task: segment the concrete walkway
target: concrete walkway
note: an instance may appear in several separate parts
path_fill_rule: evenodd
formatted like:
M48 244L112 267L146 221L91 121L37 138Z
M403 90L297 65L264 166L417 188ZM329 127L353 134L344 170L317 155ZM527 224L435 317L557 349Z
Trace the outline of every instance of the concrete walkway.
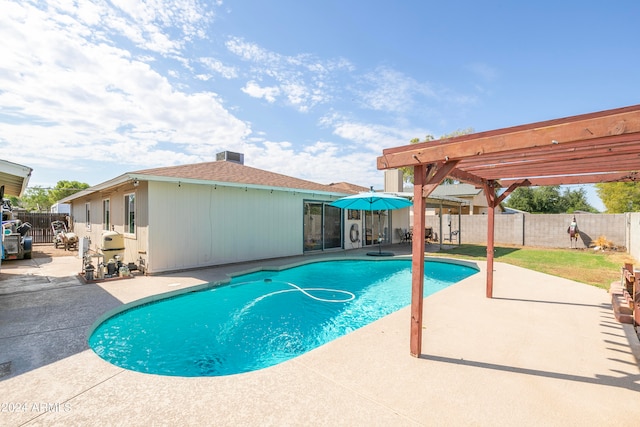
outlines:
M104 312L137 299L224 278L227 273L252 268L255 263L111 282L99 285L82 283L74 276L81 264L75 256L27 260L1 265L0 283L0 426L39 425L206 425L227 426L250 425L404 426L425 425L480 426L512 425L523 426L637 426L640 415L640 375L637 337L632 327L616 322L606 290L500 263L495 264L494 299L485 298L485 263L478 263L481 272L424 300L423 356L409 356L409 307L292 360L260 371L223 377L199 378L165 377L127 371L105 362L86 347L87 330ZM310 257L262 262L269 265L282 265ZM407 247L392 248L398 254L406 253ZM341 252L323 256L346 256Z

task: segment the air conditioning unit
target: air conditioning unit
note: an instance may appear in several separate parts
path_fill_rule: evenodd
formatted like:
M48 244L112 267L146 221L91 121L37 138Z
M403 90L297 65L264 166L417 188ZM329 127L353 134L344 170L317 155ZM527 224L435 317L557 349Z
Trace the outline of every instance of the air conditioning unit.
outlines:
M223 151L225 152L218 153L216 156L216 160L219 161L227 161L237 163L243 165L244 163L244 154L228 151Z

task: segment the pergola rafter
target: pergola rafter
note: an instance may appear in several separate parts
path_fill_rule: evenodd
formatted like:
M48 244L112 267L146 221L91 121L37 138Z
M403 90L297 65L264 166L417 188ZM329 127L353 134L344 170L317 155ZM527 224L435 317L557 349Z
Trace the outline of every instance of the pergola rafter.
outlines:
M635 182L640 180L640 105L626 107L456 137L385 149L377 161L378 170L413 166L414 171L414 234L413 257L411 355L417 356L421 353L423 273L419 266L424 263L423 233L424 217L424 199L448 176L484 189L489 207L487 239L487 297L491 299L493 291L493 252L495 207L516 188L522 186L542 186L626 181ZM507 189L499 195L497 191L501 188Z

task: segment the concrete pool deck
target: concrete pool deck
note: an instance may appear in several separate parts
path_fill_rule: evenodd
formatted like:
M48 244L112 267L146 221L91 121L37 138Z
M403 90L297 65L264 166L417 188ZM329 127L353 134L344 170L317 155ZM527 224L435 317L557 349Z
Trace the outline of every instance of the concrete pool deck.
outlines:
M639 343L632 326L618 323L613 316L610 295L602 289L496 262L493 299L485 298L485 262L476 263L482 271L424 300L423 353L419 359L409 356L409 307L292 360L260 371L224 377L195 378L165 377L127 371L105 362L86 347L87 330L105 312L136 299L222 279L227 273L246 270L258 265L282 265L317 257L309 256L252 263L85 285L75 277L81 260L68 256L2 263L0 281L0 426L74 425L329 425L415 426L422 425L488 425L637 426L640 415ZM361 256L365 251L326 253L318 257ZM391 249L398 255L409 253L409 245L394 245Z

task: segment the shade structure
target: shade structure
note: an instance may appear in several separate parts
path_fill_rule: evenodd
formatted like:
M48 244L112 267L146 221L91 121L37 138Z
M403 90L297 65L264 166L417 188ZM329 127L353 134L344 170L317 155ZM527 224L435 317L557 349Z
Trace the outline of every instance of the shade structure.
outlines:
M372 211L390 210L399 209L411 206L412 202L408 199L390 194L382 193L378 193L374 191L370 191L345 197L335 201L330 205L344 209L348 209Z
M371 191L348 196L335 201L330 205L344 209L348 209L370 211L379 211L400 209L408 207L412 205L412 201L408 199L390 194L376 192L372 190ZM381 242L378 238L379 250L377 253L373 252L368 253L367 255L375 255L379 256L388 255L393 255L393 253L383 253L381 250Z

